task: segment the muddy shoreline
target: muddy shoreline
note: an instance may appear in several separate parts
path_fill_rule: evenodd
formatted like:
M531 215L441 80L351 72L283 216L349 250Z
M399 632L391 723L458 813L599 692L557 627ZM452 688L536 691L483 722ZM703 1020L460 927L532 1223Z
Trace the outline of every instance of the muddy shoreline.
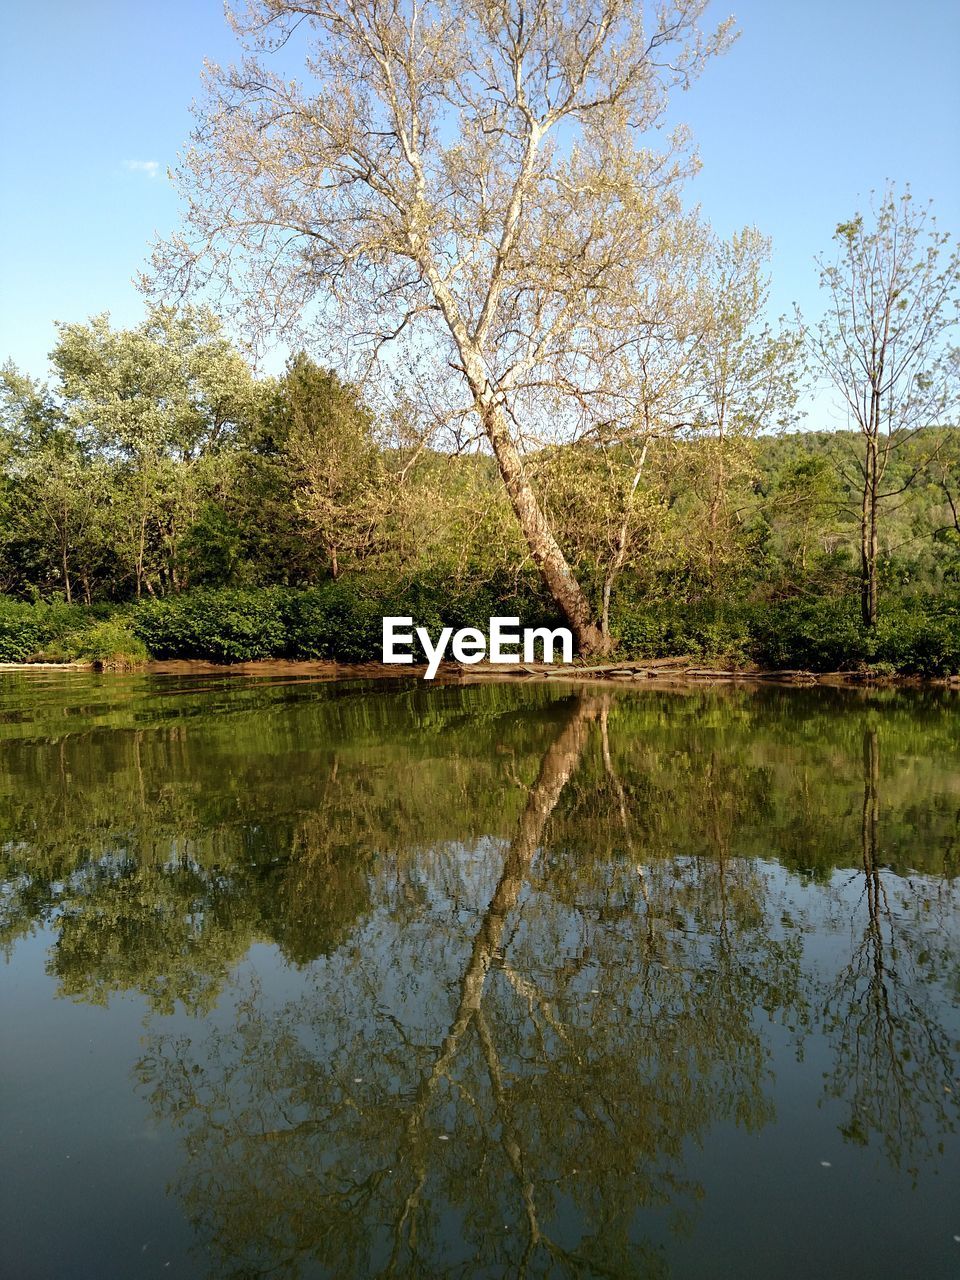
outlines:
M433 683L459 683L490 680L551 681L614 684L638 684L653 688L715 684L768 684L797 687L933 687L960 688L960 676L934 677L880 674L869 671L814 672L802 670L778 670L749 667L712 667L681 658L670 658L600 664L567 664L521 663L510 665L442 663ZM325 661L267 660L222 664L200 660L151 661L131 669L101 672L106 675L202 675L312 678L322 680L423 678L426 666L398 666L374 662L347 664ZM0 663L0 674L6 672L99 671L94 663L36 663Z

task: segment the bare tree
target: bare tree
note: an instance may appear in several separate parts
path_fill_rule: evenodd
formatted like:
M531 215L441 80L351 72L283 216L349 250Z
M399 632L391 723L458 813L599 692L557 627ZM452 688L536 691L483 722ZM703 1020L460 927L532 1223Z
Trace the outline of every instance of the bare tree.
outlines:
M396 369L419 366L426 352L450 399L477 415L535 563L585 652L605 647L589 602L567 561L530 483L524 460L525 433L551 427L566 437L595 423L631 416L636 377L632 347L643 336L660 241L682 223L678 188L693 163L680 132L660 152L641 146L640 135L662 122L670 87L685 86L730 39L729 21L708 35L699 28L708 0L674 0L660 5L624 0L253 0L231 18L248 54L237 68L211 67L193 144L176 176L187 201L185 232L156 250L155 283L168 290L221 286L245 308L256 332L302 333L306 311L315 338L343 356ZM263 58L296 36L308 36L303 85L267 67Z
M857 460L861 537L861 613L864 624L873 627L877 617L879 520L882 501L905 492L929 459L924 457L907 475L892 478L887 471L894 456L924 428L941 425L944 415L958 403L958 383L946 339L960 317L960 255L949 251L949 236L938 231L929 207L915 207L908 188L899 196L890 184L873 206L871 225L859 214L836 228L837 258L832 264L819 260L821 284L828 294L828 310L817 328L807 332L815 359L839 391L862 438L863 448Z

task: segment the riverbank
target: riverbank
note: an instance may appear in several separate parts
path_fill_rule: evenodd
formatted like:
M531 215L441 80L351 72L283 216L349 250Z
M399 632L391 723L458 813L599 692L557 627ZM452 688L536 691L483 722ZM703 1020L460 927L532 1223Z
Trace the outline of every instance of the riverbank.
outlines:
M511 665L442 663L433 683L485 681L561 681L581 683L640 684L662 687L671 685L753 683L775 684L783 686L874 687L937 687L960 688L960 675L926 676L871 671L867 669L818 672L800 669L770 669L751 666L712 666L676 658L596 664L522 663ZM106 675L209 675L272 678L288 677L327 680L368 679L424 679L426 664L401 667L374 662L341 664L333 661L268 659L226 664L202 660L171 659L150 661L116 670L94 662L46 662L0 663L0 672L99 672Z
M158 600L92 606L17 602L0 595L0 663L99 663L106 669L123 670L162 660L237 665L254 662L364 664L371 673L383 659L383 617L410 617L436 639L444 628L488 630L492 616L521 617L523 626L556 625L536 601L482 597L440 599L439 587L388 600L363 593L362 584L337 581L307 589L198 589ZM621 601L611 618L612 656L589 665L592 669L660 671L666 662L723 675L761 672L842 673L844 682L892 676L942 678L960 675L960 597L953 589L910 602L889 600L875 628L864 627L855 598L794 599L775 602L718 601L672 606ZM566 674L575 676L584 666L574 661ZM426 662L418 641L413 656ZM530 673L517 659L518 676Z

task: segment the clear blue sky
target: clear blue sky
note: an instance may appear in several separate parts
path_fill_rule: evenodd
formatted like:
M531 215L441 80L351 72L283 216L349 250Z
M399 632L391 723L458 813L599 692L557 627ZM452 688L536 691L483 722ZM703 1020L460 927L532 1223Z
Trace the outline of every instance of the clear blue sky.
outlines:
M150 240L176 226L177 204L163 174L190 133L189 101L198 93L201 60L229 61L237 50L217 0L44 0L43 4L6 6L0 64L4 189L0 220L3 307L0 316L0 362L8 357L34 375L44 375L56 319L74 321L106 309L120 326L138 322L143 305L130 279L144 262ZM729 54L713 63L691 92L678 96L672 114L692 127L704 165L690 192L721 234L751 223L774 240L772 309L775 315L798 303L812 316L819 308L813 256L828 249L833 228L888 178L911 183L916 198L933 198L941 228L960 235L960 0L741 0L712 6L716 19L735 13L742 36Z

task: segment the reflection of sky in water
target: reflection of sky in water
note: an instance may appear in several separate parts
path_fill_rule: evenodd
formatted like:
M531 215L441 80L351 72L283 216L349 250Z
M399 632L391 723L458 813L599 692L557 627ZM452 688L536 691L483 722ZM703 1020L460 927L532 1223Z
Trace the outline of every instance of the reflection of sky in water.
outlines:
M49 684L34 715L15 717L17 693L0 692L7 748L0 747L5 926L13 949L0 981L0 1140L4 1154L3 1239L16 1274L115 1274L360 1274L455 1274L755 1276L955 1274L960 1258L958 1203L958 886L951 876L959 790L943 751L956 741L952 705L713 693L699 706L649 693L582 697L530 688L382 692L248 687L164 694L162 710L134 683L125 705L109 682L79 710ZM194 1009L191 1015L163 984L175 961ZM111 770L85 776L91 755Z

